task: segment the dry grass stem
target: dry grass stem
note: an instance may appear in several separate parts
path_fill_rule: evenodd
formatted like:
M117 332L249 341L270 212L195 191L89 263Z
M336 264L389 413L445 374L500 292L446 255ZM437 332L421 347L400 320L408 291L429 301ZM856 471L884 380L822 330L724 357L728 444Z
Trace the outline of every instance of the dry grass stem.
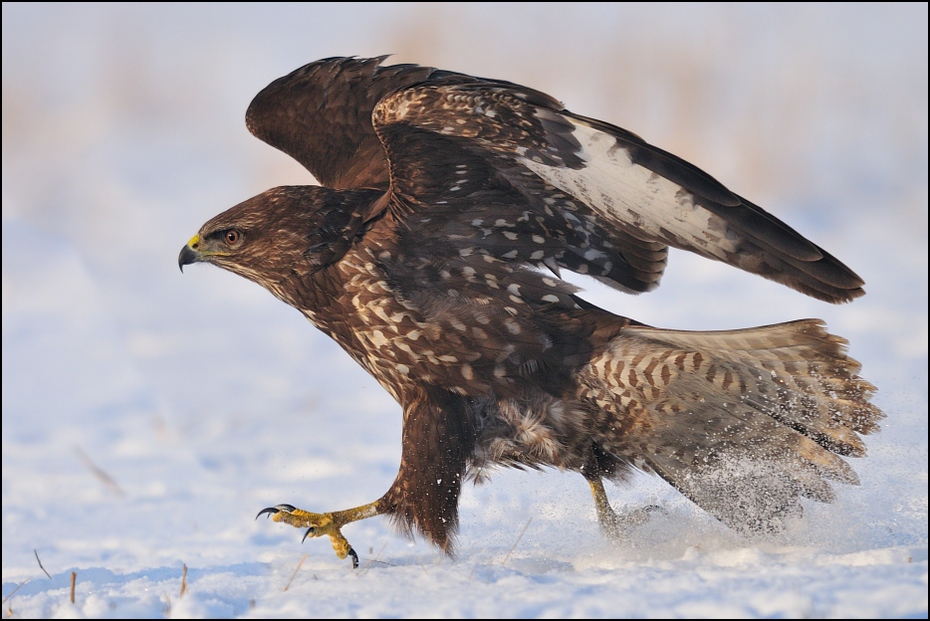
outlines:
M287 584L282 590L286 592L289 588L293 580L296 576L300 568L306 559L308 555L304 554L294 571Z
M121 487L116 483L114 479L92 461L86 453L81 448L76 446L75 450L81 460L88 469L109 488L115 493L120 496L124 496L125 494Z
M373 557L367 561L358 574L360 576L367 572L371 567L373 563L377 562L386 547L388 542L385 541L378 553ZM383 564L390 565L388 562Z
M32 579L27 579L21 583L0 602L0 604L5 603L21 588Z
M45 569L41 562L36 549L34 549L34 553L37 560L39 566L45 574L49 579L52 579L51 575Z
M532 521L532 518L530 518L520 533L506 556L501 563L503 566L508 561L514 550L523 537L529 526Z

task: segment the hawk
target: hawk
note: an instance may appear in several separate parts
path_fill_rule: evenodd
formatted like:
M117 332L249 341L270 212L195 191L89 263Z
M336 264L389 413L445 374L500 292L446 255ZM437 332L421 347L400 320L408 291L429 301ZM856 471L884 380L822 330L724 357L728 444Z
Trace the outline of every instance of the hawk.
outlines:
M410 64L383 66L383 58L328 58L303 66L262 89L247 109L246 122L252 134L296 159L323 185L277 186L208 220L180 252L178 266L204 261L251 279L294 308L335 341L394 397L403 410L402 456L397 477L384 496L364 506L317 514L284 503L260 511L313 537L329 536L339 558L359 559L340 529L348 523L377 515L388 515L408 535L416 532L452 555L460 490L466 479L482 480L496 466L578 471L591 486L600 527L618 537L648 516L649 507L620 516L611 509L602 481L620 481L636 470L658 475L704 510L738 531L772 531L800 512L802 499L831 502L834 482L857 484L857 475L843 458L866 454L861 436L876 431L883 415L869 400L875 388L857 375L861 365L846 355L846 343L814 319L729 331L680 331L655 328L594 306L559 276L565 270L589 275L624 292L640 293L658 286L671 246L736 266L832 304L863 296L863 280L827 252L693 165L619 127L571 112L546 93L516 84Z

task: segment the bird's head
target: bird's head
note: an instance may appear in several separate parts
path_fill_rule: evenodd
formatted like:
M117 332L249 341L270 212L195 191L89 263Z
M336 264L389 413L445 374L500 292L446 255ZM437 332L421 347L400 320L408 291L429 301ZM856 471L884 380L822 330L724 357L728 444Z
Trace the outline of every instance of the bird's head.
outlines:
M237 205L206 222L182 249L178 258L179 267L198 262L211 263L266 286L292 275L303 275L317 271L341 258L361 232L382 192L371 190L340 191L316 186L282 186L267 191Z

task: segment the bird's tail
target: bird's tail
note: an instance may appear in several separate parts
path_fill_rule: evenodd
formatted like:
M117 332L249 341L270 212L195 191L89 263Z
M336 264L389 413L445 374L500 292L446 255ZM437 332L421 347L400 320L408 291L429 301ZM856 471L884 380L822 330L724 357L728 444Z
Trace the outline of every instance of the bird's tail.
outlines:
M858 476L840 456L862 457L866 450L860 435L875 432L884 414L868 401L875 388L857 375L861 364L845 355L846 340L827 333L820 320L805 320L742 330L711 332L672 331L638 326L625 329L587 368L584 397L609 414L601 429L601 449L648 472L658 474L701 507L731 527L743 530L776 530L787 515L798 514L802 497L830 503L835 496L829 481L858 484Z

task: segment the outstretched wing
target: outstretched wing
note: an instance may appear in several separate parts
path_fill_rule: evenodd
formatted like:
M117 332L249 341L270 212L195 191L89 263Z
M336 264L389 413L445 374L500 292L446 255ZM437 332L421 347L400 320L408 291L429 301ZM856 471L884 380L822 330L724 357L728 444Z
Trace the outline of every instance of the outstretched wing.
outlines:
M246 125L253 135L294 158L310 171L323 186L336 189L365 188L388 189L390 184L387 155L372 125L371 116L375 105L390 94L416 84L427 83L436 85L477 82L481 79L463 74L410 64L381 66L387 55L369 59L334 57L312 62L272 82L254 97L246 112Z
M398 89L425 80L438 70L414 65L379 66L385 57L371 59L331 58L310 63L271 83L254 98L246 112L246 125L253 135L286 153L306 167L322 185L336 189L373 188L388 189L390 182L387 157L371 123L371 114L375 104L385 96Z
M446 237L463 252L476 251L511 261L522 261L589 274L621 289L641 293L657 286L666 265L668 245L692 251L787 285L819 299L837 303L863 296L862 280L842 263L764 210L733 193L700 169L620 128L566 111L552 96L519 85L413 65L380 66L380 59L331 58L311 63L272 83L255 97L247 113L247 125L254 135L294 157L325 186L339 189L363 187L394 191L394 205L421 215L407 221L411 228Z
M666 262L666 246L678 247L763 276L822 300L838 303L863 295L863 281L845 265L764 210L732 192L700 169L620 128L569 112L547 95L508 83L479 79L459 84L417 84L385 97L374 107L375 128L383 138L394 173L394 188L403 192L416 172L433 159L447 160L438 149L434 154L410 148L410 136L427 145L431 135L448 139L445 148L455 147L486 163L493 171L487 182L504 186L522 198L515 211L534 207L532 218L553 220L561 217L573 232L562 236L571 252L555 261L559 266L589 272L638 292L656 287Z

